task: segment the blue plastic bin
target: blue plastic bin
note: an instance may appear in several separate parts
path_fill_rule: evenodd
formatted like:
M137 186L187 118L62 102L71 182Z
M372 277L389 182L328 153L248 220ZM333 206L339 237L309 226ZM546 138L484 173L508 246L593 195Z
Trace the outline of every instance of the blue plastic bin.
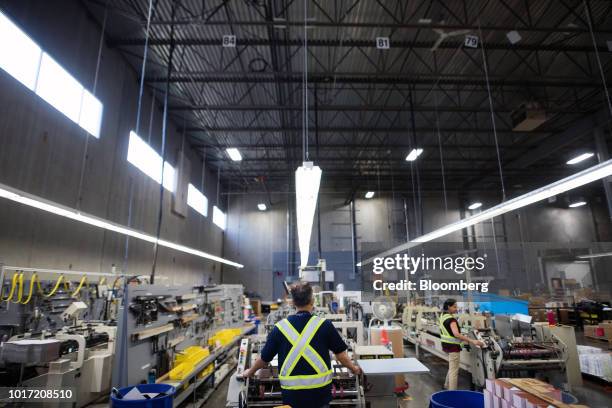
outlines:
M168 395L148 400L125 400L118 398L111 394L111 407L116 408L172 408L173 404L173 396L175 392L175 387L165 384L142 384L136 386L141 393L165 393ZM118 389L119 396L123 396L135 387L133 386Z
M487 293L475 293L471 295L473 303L478 305L479 311L492 313L496 315L513 315L518 313L528 315L528 301Z
M484 408L484 395L478 392L461 390L451 390L449 391L442 391L432 394L430 401L430 408Z
M562 391L562 402L566 404L578 404L579 402L577 398L573 395L567 392Z

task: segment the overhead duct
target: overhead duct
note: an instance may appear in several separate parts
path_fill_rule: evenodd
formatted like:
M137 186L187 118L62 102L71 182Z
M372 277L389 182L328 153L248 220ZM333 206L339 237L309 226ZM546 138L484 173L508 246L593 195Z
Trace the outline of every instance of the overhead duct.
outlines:
M520 105L516 110L512 111L510 115L511 117L513 131L533 131L541 125L547 120L545 111L538 102L527 102Z

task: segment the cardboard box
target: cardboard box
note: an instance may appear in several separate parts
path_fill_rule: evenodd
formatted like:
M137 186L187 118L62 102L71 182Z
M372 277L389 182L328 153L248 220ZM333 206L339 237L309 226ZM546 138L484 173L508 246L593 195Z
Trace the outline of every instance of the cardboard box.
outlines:
M526 403L525 408L547 408L550 404L547 402L531 395L528 395L526 399Z
M576 319L574 311L569 309L560 309L559 312L559 323L567 325L573 325L576 323Z
M485 389L484 391L483 389L484 399L484 407L487 408L493 408L493 399L494 397L492 393L487 389Z
M598 326L586 325L584 327L584 335L587 336L592 337L596 337L596 330Z
M513 393L513 399L512 404L514 408L526 408L526 405L527 397L529 394L523 391L518 391L520 392Z
M495 396L500 397L498 398L503 399L504 395L503 389L506 387L510 388L510 387L507 383L500 379L496 379L495 382Z
M516 392L520 391L520 389L516 387L512 386L510 387L505 387L503 388L504 396L504 400L509 402L511 403L513 399L513 394Z
M495 380L487 379L485 381L485 387L487 391L493 395L495 394Z
M603 322L599 324L599 328L600 327L604 329L604 337L608 339L608 340L612 340L612 323L604 322Z
M546 311L543 309L530 309L528 314L532 317L534 322L547 322Z
M512 396L512 403L515 408L546 408L551 404L541 398L552 399L558 401L562 401L562 395L561 390L557 389L553 386L543 381L532 378L517 378L506 380L519 388L523 389L520 391L511 390Z
M253 313L257 316L261 316L261 300L259 299L249 299L249 302L253 308Z

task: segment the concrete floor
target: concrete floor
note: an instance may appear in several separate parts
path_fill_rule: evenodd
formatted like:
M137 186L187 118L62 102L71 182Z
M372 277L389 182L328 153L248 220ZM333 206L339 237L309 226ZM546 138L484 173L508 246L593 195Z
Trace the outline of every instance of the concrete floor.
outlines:
M408 375L406 377L410 387L407 392L408 396L398 401L398 406L404 408L425 408L429 406L429 400L431 395L436 392L442 390L447 370L447 362L423 352L420 361L429 368L430 372L426 374ZM581 404L585 404L592 408L612 408L612 393L610 388L585 379L584 386L573 392ZM225 407L227 388L228 383L226 379L203 407L208 408L220 408ZM459 389L469 389L471 385L470 375L461 370L459 380ZM406 347L406 357L414 357L414 347ZM581 338L579 344L584 344Z

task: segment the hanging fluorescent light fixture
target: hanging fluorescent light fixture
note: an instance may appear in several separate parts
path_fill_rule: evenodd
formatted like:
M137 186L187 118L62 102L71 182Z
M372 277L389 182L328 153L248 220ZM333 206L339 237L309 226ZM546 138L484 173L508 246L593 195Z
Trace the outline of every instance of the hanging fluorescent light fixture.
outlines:
M373 262L374 258L385 257L394 254L447 235L495 217L563 193L612 175L612 159L606 161L565 178L485 210L477 214L447 225L422 236L418 237L413 240L376 255L362 262L365 265Z
M568 205L569 208L575 208L583 206L587 204L585 201L577 201L579 202L575 202Z
M410 162L413 161L414 161L422 154L423 150L422 148L415 148L417 149L412 149L410 153L407 156L405 160Z
M375 193L373 191L369 191L365 194L365 198L368 199L370 199L374 197Z
M312 162L304 162L296 171L296 205L297 221L298 237L300 252L300 267L304 267L307 265L310 251L310 240L320 184L322 172L318 166L314 166Z
M90 225L152 243L156 243L161 246L204 258L223 263L238 268L243 268L243 265L199 250L161 239L157 240L156 237L122 225L91 215L76 210L22 191L0 183L0 197L54 214Z
M581 255L577 256L577 258L582 259L590 259L604 257L610 257L612 256L612 252L604 252L600 253L596 253L585 255Z
M231 159L231 160L236 161L240 161L242 160L242 156L240 152L237 148L227 148L226 151Z
M580 155L573 158L566 162L566 164L571 165L577 164L594 156L594 153L590 152L581 154Z
M259 203L257 206L260 211L266 211L267 209L267 207L265 203Z
M471 210L475 210L483 206L481 202L475 202L468 206L468 209Z

